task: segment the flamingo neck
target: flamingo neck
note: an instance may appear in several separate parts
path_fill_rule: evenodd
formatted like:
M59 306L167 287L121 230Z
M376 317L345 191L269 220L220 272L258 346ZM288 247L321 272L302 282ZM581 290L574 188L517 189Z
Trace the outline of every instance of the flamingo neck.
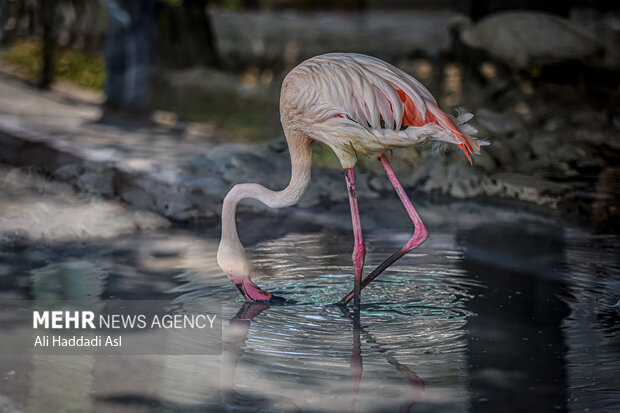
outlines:
M218 263L223 270L233 277L238 276L249 276L249 266L245 257L245 251L239 239L236 224L236 207L241 200L247 198L255 199L272 208L279 208L294 205L301 199L310 181L311 174L312 142L309 138L299 134L292 135L286 134L291 158L291 178L287 187L279 191L273 191L259 184L251 183L238 184L234 186L224 199L222 211L222 235L218 251Z

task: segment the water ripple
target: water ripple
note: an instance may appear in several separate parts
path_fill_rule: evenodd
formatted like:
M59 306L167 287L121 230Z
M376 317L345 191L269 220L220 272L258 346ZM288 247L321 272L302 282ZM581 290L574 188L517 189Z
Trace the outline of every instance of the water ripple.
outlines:
M175 291L183 294L180 300L209 297L225 301L224 315L232 321L225 331L225 336L241 335L224 347L235 349L224 354L224 359L234 359L231 364L222 366L222 376L229 378L228 391L258 394L266 400L290 401L303 410L345 411L354 396L359 411L377 411L391 405L396 410L419 392L411 382L412 377L422 377L424 381L451 384L434 386L424 391L419 400L437 400L466 409L466 387L465 322L473 314L464 307L469 288L474 284L457 265L462 255L451 238L439 235L424 251L408 255L364 290L358 329L351 314L332 304L337 301L352 288L352 267L349 248L324 234L309 234L292 234L258 244L247 251L253 266L254 281L270 292L285 297L289 302L282 306L267 307L245 324L241 332L233 333L237 325L235 315L244 305L242 299L213 263L198 270L190 267L178 278L186 283ZM394 240L375 237L368 240L374 247L367 257L367 272L400 246ZM352 391L351 361L357 334L360 338L364 372L359 393ZM205 402L218 404L212 399Z

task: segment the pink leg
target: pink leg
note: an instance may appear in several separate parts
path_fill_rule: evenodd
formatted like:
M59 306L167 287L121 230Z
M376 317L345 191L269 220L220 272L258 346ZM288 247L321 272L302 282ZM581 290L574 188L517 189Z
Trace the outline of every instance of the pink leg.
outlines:
M364 288L387 268L400 258L424 242L428 235L427 230L407 195L404 189L398 180L387 159L385 154L381 154L380 161L397 193L415 227L414 233L410 240L398 251L389 257L366 277L362 280L360 289ZM355 291L352 291L338 303L345 306L355 295Z
M347 168L345 171L345 177L348 190L354 238L354 248L352 257L355 271L355 277L354 288L352 298L355 297L354 304L355 308L359 308L360 304L360 298L363 264L364 266L365 252L365 248L362 233L361 223L359 214L355 184L354 172L353 168Z

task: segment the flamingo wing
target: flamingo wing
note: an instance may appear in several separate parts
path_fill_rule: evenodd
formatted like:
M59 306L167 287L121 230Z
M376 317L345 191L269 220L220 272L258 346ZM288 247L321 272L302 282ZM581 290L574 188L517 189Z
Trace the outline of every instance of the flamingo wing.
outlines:
M363 146L372 150L379 150L397 146L407 146L420 141L421 137L429 137L455 144L460 147L471 163L471 154L479 152L479 143L469 135L476 130L463 122L472 118L465 115L459 117L456 126L454 121L439 108L436 101L429 91L416 79L399 69L379 59L361 54L331 53L311 58L298 68L313 84L299 85L304 92L297 95L300 100L303 95L310 118L314 121L312 127L315 132L321 130L315 121L338 118L343 129L337 132L350 139L358 138L362 143L357 147L356 152ZM338 136L330 136L329 139L320 139L331 145L343 147L338 141ZM333 122L326 122L327 132L335 126Z
M349 53L330 53L309 59L290 72L282 87L281 109L285 120L299 123L297 127L309 137L332 146L344 167L350 167L356 163L359 155L374 155L399 146L408 146L431 139L457 144L471 162L471 154L478 153L481 142L472 137L476 130L465 122L472 118L470 114L461 114L457 119L447 115L440 109L430 92L416 79L399 69L379 59L365 55Z
M471 126L466 127L464 131L455 125L454 121L439 108L436 101L429 91L418 80L399 69L379 59L363 55L352 55L354 59L364 66L368 71L380 78L386 80L391 88L397 92L399 99L403 105L402 120L398 122L399 112L395 114L396 120L394 124L397 130L401 125L406 126L418 127L431 123L438 125L453 139L451 143L456 144L464 153L471 164L472 162L471 154L479 153L479 143L466 132L476 132ZM379 95L385 95L385 84L375 83L375 76L370 79L375 86ZM458 119L462 124L471 118L472 114L465 114ZM386 122L388 126L393 122ZM382 85L381 89L376 87Z

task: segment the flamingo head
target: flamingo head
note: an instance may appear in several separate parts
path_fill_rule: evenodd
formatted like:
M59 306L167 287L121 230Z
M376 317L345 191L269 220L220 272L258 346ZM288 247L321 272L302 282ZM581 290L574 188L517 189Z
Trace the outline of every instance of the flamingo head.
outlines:
M239 241L235 242L222 239L219 245L217 253L217 262L220 267L232 281L236 284L244 279L249 278L250 274L250 268L249 263L245 255L245 250Z

